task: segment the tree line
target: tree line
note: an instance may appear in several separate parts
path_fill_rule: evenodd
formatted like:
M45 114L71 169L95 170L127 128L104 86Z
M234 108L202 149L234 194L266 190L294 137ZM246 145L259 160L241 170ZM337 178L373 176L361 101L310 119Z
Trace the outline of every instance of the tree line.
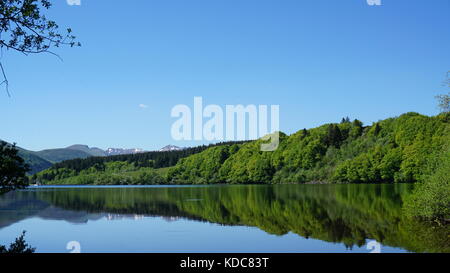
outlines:
M156 169L168 167L176 165L179 159L187 157L194 154L199 153L209 148L217 146L237 144L241 144L249 141L231 141L227 142L221 142L212 144L186 148L181 150L169 151L156 151L133 154L118 155L103 157L93 157L74 159L64 161L54 164L51 168L33 176L32 180L43 179L44 181L57 179L61 179L61 173L68 173L76 175L83 171L92 170L101 172L107 170L107 163L112 162L126 162L130 164L135 168L152 168Z

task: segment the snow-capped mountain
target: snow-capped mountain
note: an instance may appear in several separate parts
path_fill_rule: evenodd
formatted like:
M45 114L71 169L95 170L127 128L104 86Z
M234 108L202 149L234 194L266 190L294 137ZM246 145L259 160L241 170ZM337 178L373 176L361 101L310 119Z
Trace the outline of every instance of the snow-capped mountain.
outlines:
M109 148L104 152L108 155L107 156L117 155L130 154L135 154L145 152L143 149L135 148L131 149L113 148Z
M164 147L159 150L160 152L169 151L177 151L185 149L186 148L176 146L174 145L168 145Z

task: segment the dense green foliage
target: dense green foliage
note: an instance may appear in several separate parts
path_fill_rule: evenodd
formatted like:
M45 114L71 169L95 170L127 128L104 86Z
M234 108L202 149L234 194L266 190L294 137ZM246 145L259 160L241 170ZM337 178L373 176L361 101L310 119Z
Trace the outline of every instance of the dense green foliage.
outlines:
M78 172L74 170L66 168L51 169L45 170L33 176L32 179L43 183L47 183L51 180L55 184L84 185L92 184L99 185L134 185L157 184L161 184L165 182L161 173L161 169L156 170L152 168L137 166L133 163L129 163L126 161L114 161L95 165L87 169L82 170Z
M407 215L416 216L423 218L433 218L450 220L450 138L448 146L440 156L436 157L435 161L431 165L435 165L438 167L430 167L430 173L424 177L423 181L417 185L413 194L405 201L405 208Z
M29 169L27 165L22 158L18 155L18 151L15 146L2 141L0 141L0 194L6 192L16 189L23 188L28 185L28 180L26 176L26 173Z
M137 171L141 169L146 172L151 168L175 166L169 169L165 182L172 184L241 183L302 183L316 181L350 183L414 182L419 181L429 172L431 161L438 157L449 138L449 113L433 117L429 117L415 113L408 113L399 117L387 119L365 127L357 120L350 122L347 118L338 124L328 124L308 130L304 129L288 136L280 132L280 144L277 150L273 152L260 151L261 140L244 143L224 143L210 147L202 146L179 151L165 152L154 152L106 157L94 157L66 161L56 164L51 168L38 174L37 178L52 183L58 183L58 180L95 173L111 174L123 171L105 163L118 162L127 162L125 171ZM92 178L83 183L92 183Z
M354 183L409 182L419 181L427 171L430 161L440 153L450 134L449 119L449 114L443 114L433 117L429 117L414 113L408 113L396 118L391 118L378 122L371 126L363 127L361 122L357 120L351 122L345 119L339 124L328 124L308 130L304 129L289 136L280 133L280 144L277 150L273 152L264 152L260 151L261 140L255 141L238 146L216 147L182 160L168 173L168 180L183 183L301 183L315 181Z
M431 117L413 113L407 113L395 118L391 118L377 122L370 126L365 126L358 120L351 121L347 118L338 123L328 124L308 130L304 129L289 136L281 133L279 148L273 152L264 152L259 149L264 140L259 140L242 143L226 143L209 147L204 146L176 152L159 152L101 158L93 157L62 162L49 169L38 174L35 178L48 184L169 184L252 183L256 184L321 182L328 183L372 183L421 182L410 204L410 215L425 217L449 218L449 188L448 176L450 165L448 152L444 154L446 144L450 142L450 112ZM154 169L175 165L162 174Z
M187 182L200 184L215 183L222 182L219 171L224 163L230 156L238 151L240 145L236 144L231 145L224 145L210 148L200 153L181 159L175 168L169 169L170 182L177 184L182 184Z

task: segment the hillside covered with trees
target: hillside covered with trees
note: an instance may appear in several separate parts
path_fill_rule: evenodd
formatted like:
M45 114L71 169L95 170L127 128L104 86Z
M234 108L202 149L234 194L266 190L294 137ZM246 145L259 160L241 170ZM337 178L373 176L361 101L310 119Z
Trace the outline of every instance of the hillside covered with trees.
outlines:
M212 147L246 143L246 141L233 141L231 142L225 142L188 148L180 150L168 151L156 151L132 154L128 154L109 156L103 156L72 159L56 163L50 168L32 176L33 180L51 184L55 183L60 184L145 184L152 182L140 181L135 181L135 175L142 174L147 177L149 173L154 174L156 168L160 174L162 169L176 165L181 158L187 157L205 150ZM114 174L114 179L108 182L103 178L109 174Z
M289 136L280 133L280 147L275 152L261 152L259 148L261 140L239 145L213 147L203 152L180 160L178 164L168 172L168 181L179 183L302 183L315 181L352 183L413 182L419 181L432 167L433 160L439 157L446 143L450 143L450 114L445 114L429 117L415 113L408 113L396 118L390 118L365 127L357 120L350 122L347 118L338 124L328 124L308 130L304 129Z
M70 160L55 164L53 167L38 174L35 178L51 184L61 182L65 178L88 173L101 173L107 171L137 171L143 168L156 169L170 167L164 179L165 183L178 184L237 183L294 183L317 182L366 183L416 182L429 172L442 152L445 144L450 143L450 114L446 114L430 117L414 113L408 113L396 118L391 118L377 122L370 126L365 126L358 120L343 119L340 123L327 124L309 130L303 129L289 136L280 132L280 145L275 152L264 152L259 149L262 139L245 143L224 143L208 146L200 146L179 151L161 152L154 152L106 157L94 157Z
M217 183L234 184L319 183L391 183L420 182L415 197L411 197L410 204L411 209L416 214L415 205L421 202L427 204L434 200L435 209L421 211L420 216L439 215L444 217L449 214L450 194L450 185L448 180L450 131L450 113L444 113L431 117L415 113L407 113L398 117L386 119L375 123L370 126L363 126L362 122L345 118L339 123L326 124L316 128L301 130L291 135L280 133L280 144L277 150L273 152L260 151L261 140L239 143L224 143L207 147L199 147L181 151L161 153L152 153L122 156L80 159L68 161L56 164L51 168L37 174L32 178L46 184L209 184Z

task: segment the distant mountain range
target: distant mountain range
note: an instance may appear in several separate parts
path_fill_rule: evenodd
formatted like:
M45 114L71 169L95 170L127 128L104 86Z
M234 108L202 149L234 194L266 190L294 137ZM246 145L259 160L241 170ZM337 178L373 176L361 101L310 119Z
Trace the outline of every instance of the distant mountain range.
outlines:
M17 147L20 155L30 167L29 173L33 174L48 168L52 166L52 164L66 160L70 159L79 158L86 158L92 156L99 156L98 151L94 148L92 151L88 146L82 145L74 145L66 148L49 149L38 151L32 151ZM86 146L88 150L82 149ZM80 146L84 146L83 148Z
M86 153L90 155L91 156L111 156L115 155L132 154L140 153L145 152L145 150L138 148L127 149L119 148L109 148L105 150L95 147L90 148L90 147L86 145L77 144L68 147L65 149L69 149L81 151Z
M32 151L17 147L19 151L19 154L31 168L29 173L33 174L46 169L52 166L52 164L67 160L78 158L85 158L93 156L110 156L117 155L134 154L146 152L145 150L137 148L128 149L118 148L109 148L105 150L95 147L89 147L88 145L76 144L65 148L47 149L39 151ZM158 151L176 151L186 149L171 145L167 145Z
M131 149L111 148L106 149L108 150L103 150L99 148L95 147L90 147L86 145L76 144L65 148L53 149L49 149L36 152L31 152L53 163L59 162L76 158L86 158L92 156L108 156L126 154L132 154L144 152L144 150L135 148Z
M187 148L184 147L180 147L172 145L168 145L164 147L159 150L160 152L171 151L177 151L182 150Z

